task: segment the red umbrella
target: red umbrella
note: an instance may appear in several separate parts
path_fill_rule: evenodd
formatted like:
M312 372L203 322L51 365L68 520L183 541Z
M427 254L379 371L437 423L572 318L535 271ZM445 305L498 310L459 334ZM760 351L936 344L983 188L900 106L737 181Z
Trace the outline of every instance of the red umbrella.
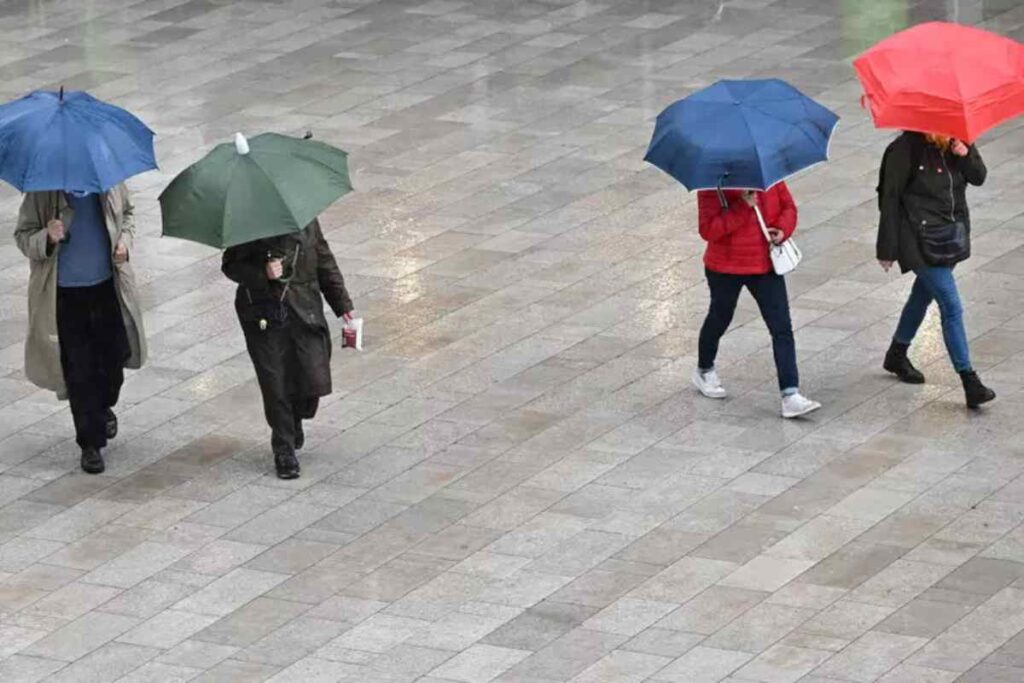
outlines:
M877 44L856 59L854 65L865 92L862 102L869 107L876 126L939 134L971 142L993 127L1024 112L1024 45L1010 39L976 28L945 22L933 22L919 25L893 35Z

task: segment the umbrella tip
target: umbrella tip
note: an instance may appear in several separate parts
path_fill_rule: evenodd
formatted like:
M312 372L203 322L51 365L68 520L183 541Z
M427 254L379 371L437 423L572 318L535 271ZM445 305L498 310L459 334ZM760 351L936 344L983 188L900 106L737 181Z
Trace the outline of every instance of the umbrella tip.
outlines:
M236 150L240 155L247 155L250 151L249 145L247 140L243 134L239 132L236 132L234 139Z
M62 84L59 89L59 101L63 102L64 96L64 87Z

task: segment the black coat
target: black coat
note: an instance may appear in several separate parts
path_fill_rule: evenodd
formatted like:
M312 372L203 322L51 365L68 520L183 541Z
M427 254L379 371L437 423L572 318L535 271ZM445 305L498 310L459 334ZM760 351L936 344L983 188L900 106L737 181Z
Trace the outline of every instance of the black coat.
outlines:
M331 393L330 364L331 348L330 331L324 314L323 303L324 299L338 317L354 309L341 272L316 220L299 233L258 240L229 248L223 253L222 270L228 278L238 283L235 304L254 362L265 357L288 357L291 367L278 369L289 376L290 394L296 397L322 396ZM282 295L287 308L286 334L265 334L251 314L253 308L282 301ZM270 257L283 259L287 283L268 280L265 269ZM253 353L254 345L283 343L293 346L286 355Z
M977 149L971 144L967 156L959 157L948 151L944 152L928 142L922 133L904 132L893 144L883 159L882 182L879 188L880 220L876 247L877 259L898 262L903 273L927 266L921 254L918 237L921 226L946 224L961 220L970 230L970 221L966 198L967 184L979 186L985 182L987 170Z

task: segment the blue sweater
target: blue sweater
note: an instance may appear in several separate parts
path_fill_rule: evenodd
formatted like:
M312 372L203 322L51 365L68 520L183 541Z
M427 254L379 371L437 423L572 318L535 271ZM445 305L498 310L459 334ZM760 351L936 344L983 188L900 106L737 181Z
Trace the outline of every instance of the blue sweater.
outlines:
M79 197L67 192L67 200L74 213L71 226L67 226L68 239L61 245L58 258L58 287L89 287L104 282L112 277L112 266L111 247L99 194L92 193Z

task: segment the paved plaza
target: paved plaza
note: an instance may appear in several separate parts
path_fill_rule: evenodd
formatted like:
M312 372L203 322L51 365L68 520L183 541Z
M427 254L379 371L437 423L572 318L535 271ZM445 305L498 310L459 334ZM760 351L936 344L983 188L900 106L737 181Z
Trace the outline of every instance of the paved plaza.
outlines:
M998 0L10 0L0 3L0 100L40 87L82 88L134 111L156 131L160 170L133 179L139 235L133 252L152 358L128 378L118 410L122 427L99 477L81 473L69 410L23 377L28 267L12 236L20 196L5 184L0 196L0 681L268 681L373 683L750 682L1020 683L1024 677L1024 122L1006 124L981 140L989 182L970 191L975 255L957 270L976 367L1000 397L982 412L967 412L933 309L911 354L929 383L900 385L879 367L912 278L883 273L874 260L877 166L891 132L876 131L861 106L850 58L895 30L932 19L955 19L1024 39L1024 1ZM334 390L309 428L300 480L276 479L254 374L232 306L234 291L214 250L162 236L157 195L175 174L236 131L313 135L349 151L355 188L322 219L366 328L366 351L335 351ZM829 161L792 180L805 262L788 279L805 393L825 406L806 421L781 421L769 336L748 295L723 343L720 370L732 398L708 402L690 387L697 333L707 305L694 196L642 159L657 113L667 104L720 78L783 77L842 116Z

